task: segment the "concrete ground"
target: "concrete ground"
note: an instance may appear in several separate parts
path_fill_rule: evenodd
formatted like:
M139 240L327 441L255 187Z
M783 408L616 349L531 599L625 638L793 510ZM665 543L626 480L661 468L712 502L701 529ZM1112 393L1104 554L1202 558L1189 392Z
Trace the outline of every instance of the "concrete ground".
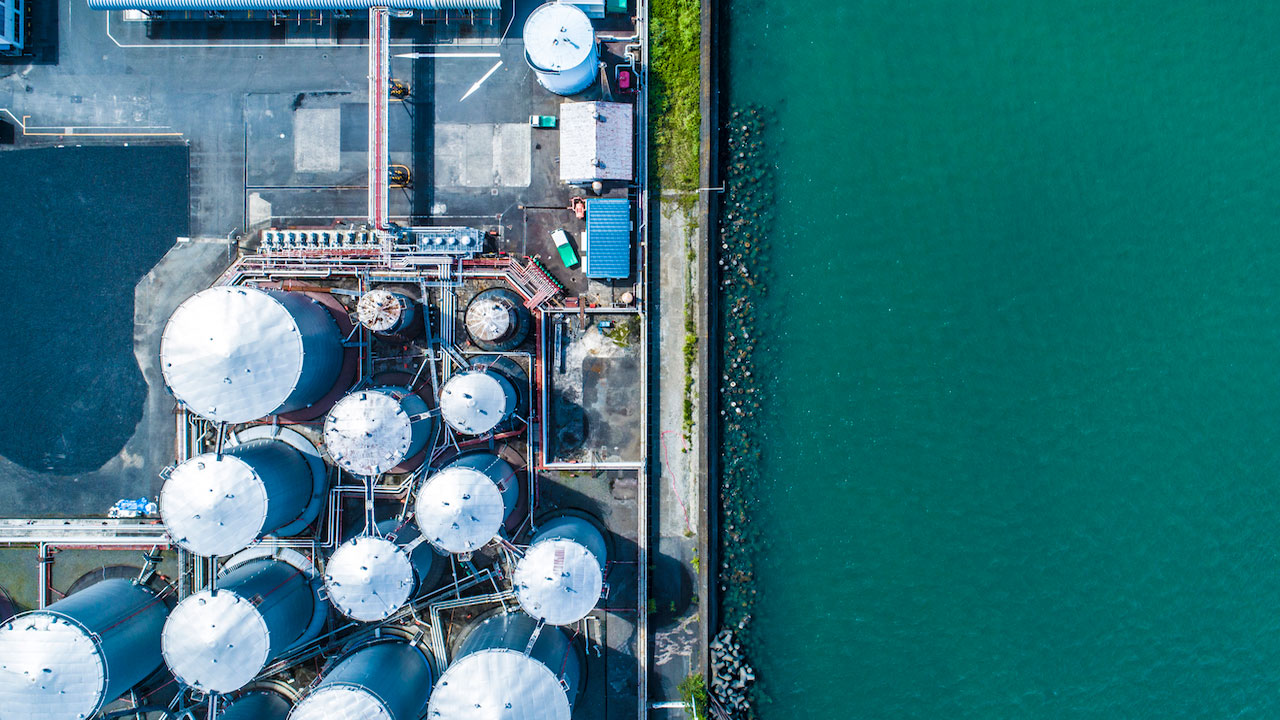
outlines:
M160 337L167 319L182 300L210 284L228 264L229 245L223 240L177 243L136 286L134 305L134 356L147 384L147 396L140 422L121 452L96 471L75 475L58 475L32 471L0 456L0 515L8 517L102 517L116 500L143 496L154 498L160 490L159 471L173 462L176 427L173 398L165 388L158 363Z
M699 526L699 482L694 449L707 440L697 423L686 431L683 421L686 397L695 404L693 418L699 417L696 379L686 395L685 346L686 308L709 301L697 294L697 263L690 261L689 249L699 247L698 227L677 203L678 196L664 193L659 206L661 222L650 234L649 261L656 263L657 281L650 291L651 362L656 369L656 401L652 413L650 478L653 502L651 519L657 555L666 564L657 566L651 580L651 594L667 613L654 622L654 684L651 690L653 702L679 700L678 683L700 667L700 640L703 598L697 597L698 571L703 558L698 557L698 538L706 529ZM674 710L672 718L684 711ZM697 373L696 362L690 372Z
M639 318L636 314L557 314L563 348L557 353L554 329L548 329L551 349L547 353L551 426L555 431L549 434L548 457L557 462L639 462L642 458L643 424L637 422L641 396Z

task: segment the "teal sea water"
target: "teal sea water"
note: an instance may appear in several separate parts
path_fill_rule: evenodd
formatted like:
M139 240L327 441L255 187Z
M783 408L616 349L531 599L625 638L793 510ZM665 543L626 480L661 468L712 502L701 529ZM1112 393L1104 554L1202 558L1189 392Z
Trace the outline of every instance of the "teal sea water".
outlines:
M762 505L752 520L766 543L758 558L757 665L771 703L761 706L762 718L1276 718L1280 710L1280 3L1124 1L1120 2L734 0L728 4L728 91L734 103L761 103L777 112L767 140L777 163L777 216L769 262L771 295L760 308L768 427L762 435Z

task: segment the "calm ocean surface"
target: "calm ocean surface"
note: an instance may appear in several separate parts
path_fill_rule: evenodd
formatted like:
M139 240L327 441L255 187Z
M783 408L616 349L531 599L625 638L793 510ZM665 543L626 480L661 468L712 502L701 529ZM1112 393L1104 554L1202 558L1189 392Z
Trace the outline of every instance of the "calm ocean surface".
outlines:
M771 428L764 436L764 508L753 518L768 547L759 558L758 665L772 703L761 708L765 720L808 718L998 718L1277 717L1280 708L1280 4L1270 2L1123 2L734 0L731 4L729 83L734 102L770 105L778 115L768 140L778 164L778 215L770 261L771 294L763 309Z

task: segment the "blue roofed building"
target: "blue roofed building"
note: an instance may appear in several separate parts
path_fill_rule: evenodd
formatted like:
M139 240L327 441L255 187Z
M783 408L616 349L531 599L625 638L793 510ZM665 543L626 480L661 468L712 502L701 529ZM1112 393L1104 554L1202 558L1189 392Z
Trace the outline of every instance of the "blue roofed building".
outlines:
M585 276L594 279L625 279L631 275L631 205L629 200L624 198L595 198L586 200L586 225L583 247Z

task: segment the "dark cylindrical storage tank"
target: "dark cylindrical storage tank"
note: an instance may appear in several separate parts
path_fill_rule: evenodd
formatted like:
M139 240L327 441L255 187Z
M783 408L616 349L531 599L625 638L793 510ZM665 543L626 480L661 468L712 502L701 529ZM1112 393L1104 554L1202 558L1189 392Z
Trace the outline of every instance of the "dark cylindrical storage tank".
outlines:
M460 457L426 479L418 491L414 504L415 522L430 543L443 553L469 553L487 544L497 536L515 508L519 497L519 483L515 471L509 463L490 453L476 453Z
M497 352L508 351L517 347L527 338L532 325L532 316L517 294L507 288L491 288L478 293L469 303L465 312L465 326L469 337L475 345L487 351Z
M427 715L428 720L569 720L583 680L582 660L565 632L557 627L544 625L529 655L524 652L537 623L522 612L491 616L478 622L463 641L452 663L440 678L432 692Z
M306 512L314 490L315 478L312 467L298 450L283 441L263 439L251 441L225 449L221 454L207 453L191 458L174 468L161 490L159 507L166 529L177 544L199 556L220 556L235 553L260 538L295 522Z
M423 451L436 434L437 422L423 398L404 387L385 386L359 390L348 394L336 403L325 419L323 434L327 453L337 465L357 476L370 477L387 472Z
M308 695L299 702L290 716L290 720L334 720L340 718L358 718L362 720L417 720L421 717L431 691L433 676L428 660L421 650L401 640L386 640L354 650L324 674Z
M243 287L219 286L204 290L181 303L166 325L161 339L160 360L165 381L175 396L193 412L212 421L236 424L309 407L329 393L338 379L343 361L343 339L333 315L318 301L299 293Z
M164 626L162 646L165 661L180 682L203 692L229 693L247 685L270 662L287 650L305 640L317 609L317 594L312 582L303 572L284 562L268 558L257 558L236 566L218 578L216 589L197 592L178 603Z
M292 705L289 700L279 693L266 690L252 690L235 699L217 716L217 720L285 720L290 712Z
M357 302L356 316L360 323L369 330L378 334L403 336L416 330L417 308L416 302L407 296L384 289L374 289L364 294Z
M534 535L532 543L518 563L513 574L513 583L518 600L523 610L536 619L555 625L568 625L578 622L594 608L602 594L607 549L605 538L599 529L585 518L571 515L564 515L545 522Z
M469 435L480 435L490 432L515 412L518 404L518 396L514 387L507 377L493 369L472 369L454 375L441 387L439 403L441 415L445 422L457 432Z
M169 608L150 590L131 581L117 578L100 581L45 608L16 616L0 626L0 716L7 718L38 718L42 720L81 719L90 717L161 667L161 633Z
M400 527L396 520L386 520L378 524L379 533L375 535L362 535L346 542L336 549L325 566L324 580L329 600L339 612L352 619L365 622L381 620L393 614L437 579L446 559L436 554L430 543L422 542L407 551L405 546L412 544L422 533L414 526Z

